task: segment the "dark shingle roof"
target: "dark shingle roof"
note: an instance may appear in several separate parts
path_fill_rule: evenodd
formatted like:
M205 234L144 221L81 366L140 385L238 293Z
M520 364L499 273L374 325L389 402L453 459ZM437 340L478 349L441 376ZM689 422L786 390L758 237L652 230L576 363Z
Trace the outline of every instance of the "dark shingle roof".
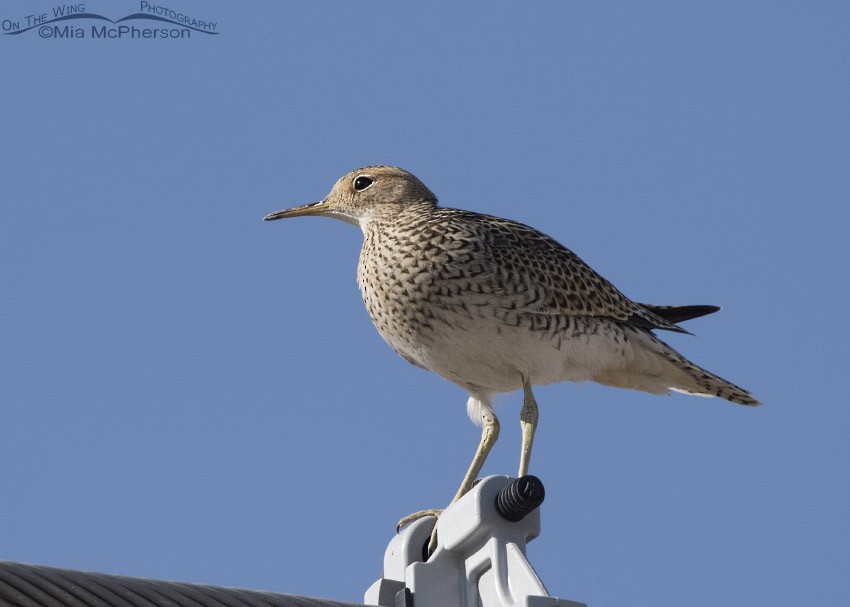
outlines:
M363 607L351 603L259 591L120 576L4 561L0 561L0 607Z

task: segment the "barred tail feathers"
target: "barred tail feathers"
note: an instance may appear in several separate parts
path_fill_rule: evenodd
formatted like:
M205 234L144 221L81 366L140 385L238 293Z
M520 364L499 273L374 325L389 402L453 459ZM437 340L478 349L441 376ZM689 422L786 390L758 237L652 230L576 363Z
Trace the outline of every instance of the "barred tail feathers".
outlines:
M633 357L627 369L609 369L593 378L598 383L662 394L672 391L694 395L721 398L733 403L749 406L760 405L759 401L748 391L714 374L692 362L650 332L638 330L629 335L633 348Z

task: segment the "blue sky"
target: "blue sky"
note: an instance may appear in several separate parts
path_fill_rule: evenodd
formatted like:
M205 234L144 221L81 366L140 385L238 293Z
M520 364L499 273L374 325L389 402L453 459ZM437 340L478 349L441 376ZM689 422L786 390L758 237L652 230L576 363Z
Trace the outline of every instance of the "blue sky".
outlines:
M756 410L680 395L661 397L589 385L563 384L536 389L542 419L530 470L546 484L542 537L529 544L529 557L552 594L592 606L847 604L850 600L847 368L847 196L850 184L850 10L845 2L735 2L406 4L373 2L237 3L178 0L166 6L217 24L218 36L196 32L188 39L91 39L92 21L76 21L86 39L41 39L37 30L0 37L2 140L0 144L0 319L0 558L74 568L271 590L356 601L376 577L397 519L417 509L446 505L463 476L478 439L460 389L401 360L380 340L363 308L354 278L361 233L340 222L312 218L263 224L266 212L322 198L339 175L373 162L400 165L419 176L444 204L518 219L556 237L632 298L654 304L722 304L721 313L687 323L694 335L664 336L693 360L753 391L766 405ZM499 399L502 435L483 472L513 475L519 455L519 394ZM0 22L52 11L56 3L3 2ZM139 10L139 2L85 2L86 10L116 20Z

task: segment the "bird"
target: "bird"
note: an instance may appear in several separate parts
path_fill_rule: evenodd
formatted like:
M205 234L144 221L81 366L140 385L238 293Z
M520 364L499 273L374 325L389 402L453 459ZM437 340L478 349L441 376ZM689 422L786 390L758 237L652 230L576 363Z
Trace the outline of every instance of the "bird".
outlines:
M568 381L586 381L656 394L675 392L714 397L750 407L760 404L751 393L691 362L657 336L656 331L687 333L678 323L718 311L720 307L709 305L659 306L634 302L562 244L542 232L518 222L476 212L439 206L437 197L414 174L395 166L377 165L359 168L341 177L323 200L267 214L266 221L305 216L331 217L359 227L364 235L357 270L357 280L367 312L382 338L407 362L435 373L462 388L468 394L467 413L482 429L475 455L451 504L471 490L501 429L492 404L497 394L523 390L523 404L520 411L521 443L518 477L527 475L539 413L532 386ZM427 515L439 516L440 510L424 510L403 518L398 527Z

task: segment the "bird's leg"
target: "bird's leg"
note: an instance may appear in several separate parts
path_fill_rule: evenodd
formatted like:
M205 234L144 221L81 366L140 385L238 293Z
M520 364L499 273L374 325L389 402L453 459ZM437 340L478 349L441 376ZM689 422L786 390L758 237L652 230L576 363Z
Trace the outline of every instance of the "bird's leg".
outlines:
M529 380L524 380L524 399L523 406L520 412L520 420L522 435L522 442L518 477L522 477L528 474L531 452L538 421L538 408Z
M478 476L489 453L499 436L500 426L498 419L490 408L486 406L482 415L482 432L481 439L471 464L451 504L455 503L472 488ZM412 522L426 516L433 516L438 517L443 510L425 510L408 515L399 522L397 530ZM437 529L435 525L427 548L430 555L436 548Z
M482 410L482 433L480 442L472 461L471 465L450 505L456 502L472 489L490 451L498 438L500 430L500 423L491 408L487 407ZM428 553L432 555L437 545L437 527L435 525L428 546Z
M490 451L498 438L500 430L500 424L492 409L484 406L482 416L482 433L480 442L474 457L468 470L451 504L455 503L472 488L483 466Z

